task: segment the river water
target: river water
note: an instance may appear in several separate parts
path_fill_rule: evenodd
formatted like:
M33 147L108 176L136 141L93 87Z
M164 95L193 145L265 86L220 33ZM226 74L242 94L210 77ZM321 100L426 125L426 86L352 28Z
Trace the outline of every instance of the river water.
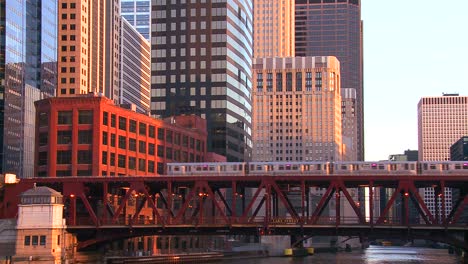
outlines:
M415 248L410 247L392 247L372 246L365 250L356 250L352 252L321 253L306 257L298 258L283 257L269 258L249 259L223 261L219 263L228 264L310 264L395 264L457 264L462 263L458 256L448 254L448 249Z

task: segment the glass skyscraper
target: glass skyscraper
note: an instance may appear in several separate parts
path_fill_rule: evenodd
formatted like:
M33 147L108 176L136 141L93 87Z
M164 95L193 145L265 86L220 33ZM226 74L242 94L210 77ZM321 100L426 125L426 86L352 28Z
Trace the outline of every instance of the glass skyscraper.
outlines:
M33 177L34 169L34 155L35 115L34 101L54 95L56 89L57 67L57 1L47 0L33 0L11 1L1 0L0 5L0 139L0 173L14 173L23 178Z
M121 0L121 14L137 31L149 41L150 39L150 23L151 19L150 17L151 11L150 9L151 5L150 0Z
M184 114L196 114L207 120L208 138L208 151L224 155L228 161L242 161L251 159L252 144L251 135L251 117L252 113L251 98L251 71L253 46L252 39L253 32L252 21L252 1L238 0L156 0L152 1L151 64L151 110L154 115L161 117Z

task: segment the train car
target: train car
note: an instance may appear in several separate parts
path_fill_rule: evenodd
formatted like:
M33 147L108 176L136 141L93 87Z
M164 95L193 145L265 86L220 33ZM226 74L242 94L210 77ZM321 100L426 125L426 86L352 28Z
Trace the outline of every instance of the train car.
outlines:
M333 170L333 174L338 175L374 175L385 174L416 175L417 173L417 162L405 162L383 161L378 162L340 162L334 163Z
M272 176L279 175L324 175L328 174L329 167L327 162L263 162L249 162L248 165L248 169L249 175L268 175Z
M202 162L200 163L167 163L167 171L168 175L175 176L217 176L221 175L240 176L245 176L246 164L242 162Z
M447 175L465 173L468 171L468 161L425 161L419 163L419 170L421 175Z

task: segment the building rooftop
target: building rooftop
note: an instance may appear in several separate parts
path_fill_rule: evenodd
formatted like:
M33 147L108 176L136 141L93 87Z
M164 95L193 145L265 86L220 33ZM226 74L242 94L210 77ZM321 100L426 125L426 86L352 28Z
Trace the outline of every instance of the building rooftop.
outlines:
M62 197L62 193L58 192L51 188L43 186L39 186L41 187L35 187L24 192L20 195L21 197L40 196L49 196Z

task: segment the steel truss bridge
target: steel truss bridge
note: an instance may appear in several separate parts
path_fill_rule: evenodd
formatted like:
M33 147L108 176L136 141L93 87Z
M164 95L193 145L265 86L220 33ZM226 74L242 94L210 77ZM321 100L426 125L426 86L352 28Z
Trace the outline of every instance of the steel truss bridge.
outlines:
M277 235L312 236L321 235L358 236L363 240L377 238L426 239L447 243L468 251L468 220L464 213L468 200L468 175L426 176L389 175L365 176L348 175L332 176L317 175L313 176L294 175L282 176L207 176L173 177L165 176L143 177L76 177L23 179L18 184L4 186L4 200L0 205L0 218L12 218L16 217L19 201L19 194L35 186L48 186L64 194L64 215L69 232L77 234L79 249L115 240L146 235ZM436 211L431 212L421 194L421 188L428 188L436 194L431 202ZM446 214L446 189L451 188L453 195L452 209Z

